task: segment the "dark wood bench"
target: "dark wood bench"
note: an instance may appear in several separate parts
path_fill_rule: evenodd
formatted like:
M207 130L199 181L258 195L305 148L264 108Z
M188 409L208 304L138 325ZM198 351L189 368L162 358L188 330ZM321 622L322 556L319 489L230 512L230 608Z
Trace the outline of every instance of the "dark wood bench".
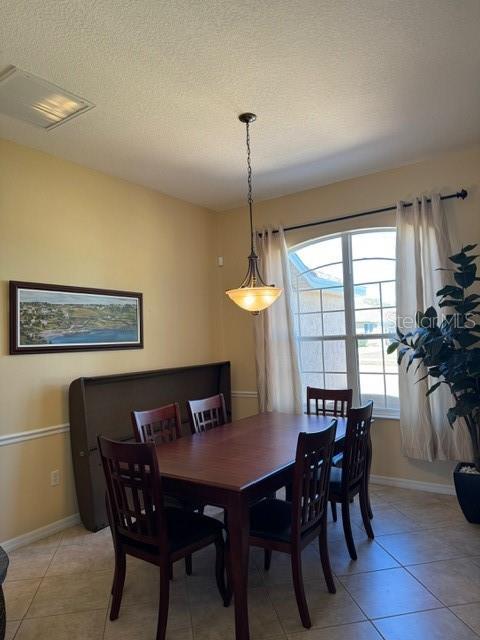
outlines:
M108 525L105 507L105 487L101 463L97 448L97 435L120 441L133 440L133 435L130 415L132 410L147 410L177 401L180 406L183 434L190 434L186 404L187 400L203 398L220 393L224 394L228 416L231 412L230 362L214 363L177 368L102 376L78 378L71 383L69 393L71 445L77 497L81 519L87 530L96 531Z

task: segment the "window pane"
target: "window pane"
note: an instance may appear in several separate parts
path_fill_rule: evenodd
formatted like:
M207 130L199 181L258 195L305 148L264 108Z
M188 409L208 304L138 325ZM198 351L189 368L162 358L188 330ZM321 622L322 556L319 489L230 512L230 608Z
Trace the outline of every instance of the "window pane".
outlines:
M303 382L304 386L304 390L303 397L306 398L306 388L307 386L319 388L324 388L324 377L322 373L305 373L302 377Z
M328 389L343 389L348 388L347 381L347 374L331 374L325 373L325 387Z
M387 282L381 284L382 290L382 304L385 308L385 306L395 306L396 304L395 282Z
M345 316L344 312L332 312L323 314L324 335L345 335Z
M322 345L321 341L308 341L300 343L300 351L302 371L315 372L323 371Z
M343 287L336 287L322 290L322 302L323 310L344 310L344 291Z
M352 255L353 259L366 258L395 258L395 251L396 235L395 231L377 231L373 232L352 234Z
M364 403L370 400L374 400L374 405L378 408L385 408L384 385L384 379L383 375L377 374L360 374L360 384L361 402Z
M375 309L371 310L355 311L355 319L356 333L359 334L378 333L382 333L381 314L380 309Z
M332 264L318 268L310 272L311 278L314 282L311 286L322 288L343 284L343 266L341 262L337 264Z
M369 340L361 339L357 341L358 347L358 353L359 369L360 373L383 373L382 340Z
M294 332L295 336L298 336L300 332L299 331L299 317L297 313L295 313L293 317L294 325Z
M358 285L354 287L355 308L359 308L380 307L380 291L379 284L369 284L365 285Z
M299 300L299 312L312 312L321 310L320 305L320 295L321 295L319 290L305 290L299 292L298 296Z
M324 347L325 369L327 371L343 372L347 370L346 357L345 341L341 340L324 340Z
M307 273L297 277L297 273L293 278L292 276L292 281L296 283L295 288L299 290L303 290L307 289L308 290L315 286L309 280L311 271Z
M385 371L388 373L393 373L398 374L397 351L395 351L391 354L388 354L387 351L388 346L391 342L391 340L385 339L383 341L384 356L385 364Z
M322 335L321 316L323 314L317 313L311 314L300 314L300 335L307 337L320 336Z
M388 408L397 409L397 411L400 407L399 402L399 394L398 375L387 375L385 379L386 381L387 405Z
M353 270L354 284L358 284L370 282L390 280L395 279L395 260L377 260L373 259L369 260L353 261Z
M383 333L396 333L396 308L388 308L387 309L383 309L382 313L383 317Z
M312 269L327 264L337 262L341 263L343 259L342 252L342 242L340 237L338 237L316 242L301 248L294 252L298 257L300 261L304 264L306 269Z

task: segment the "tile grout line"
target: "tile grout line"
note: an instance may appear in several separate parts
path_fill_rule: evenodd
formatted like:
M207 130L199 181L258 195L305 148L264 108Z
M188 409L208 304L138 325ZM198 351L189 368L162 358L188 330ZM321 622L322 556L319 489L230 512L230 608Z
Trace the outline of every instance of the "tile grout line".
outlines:
M455 613L456 612L451 609L452 606L462 606L460 605L452 605L446 608L461 622L466 626L479 638L480 638L480 634L477 633L473 627L472 627ZM478 604L476 603L465 603L468 604ZM480 603L478 603L479 605L480 607Z
M22 626L24 620L25 620L35 598L36 597L45 577L47 572L51 565L58 551L61 541L63 538L63 533L62 533L50 560L44 574L40 579L36 590L21 620L16 632L15 633L15 637Z

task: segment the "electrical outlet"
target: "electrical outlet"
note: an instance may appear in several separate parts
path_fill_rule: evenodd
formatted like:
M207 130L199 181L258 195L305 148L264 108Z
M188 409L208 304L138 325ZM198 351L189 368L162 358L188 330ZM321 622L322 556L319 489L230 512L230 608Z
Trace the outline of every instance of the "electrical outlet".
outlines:
M59 470L53 470L55 471L51 471L50 478L50 482L51 486L56 486L60 484L60 474Z

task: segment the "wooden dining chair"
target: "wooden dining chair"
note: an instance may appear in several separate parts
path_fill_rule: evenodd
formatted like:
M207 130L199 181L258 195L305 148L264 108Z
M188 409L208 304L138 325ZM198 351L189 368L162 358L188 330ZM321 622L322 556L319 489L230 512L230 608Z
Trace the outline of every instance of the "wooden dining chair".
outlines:
M350 503L355 496L359 495L362 520L367 534L370 539L374 539L374 534L371 524L369 512L368 483L370 452L370 430L373 407L373 401L362 407L349 410L348 416L344 447L342 468L332 467L330 475L330 491L329 498L336 521L336 503L341 504L343 526L347 548L352 559L356 561L357 557L350 520Z
M107 491L107 509L115 551L115 565L110 616L111 621L118 619L126 571L126 558L127 554L154 564L160 568L159 609L156 640L165 640L169 603L170 566L173 562L213 543L216 548L216 581L224 606L228 606L231 598L224 576L225 559L224 554L223 524L216 519L181 509L164 506L162 486L154 443L140 444L115 442L99 436L98 444L105 476Z
M326 416L331 415L335 417L347 417L348 412L352 405L353 389L327 389L311 387L307 386L307 414L321 415ZM333 456L332 461L332 466L341 466L343 457L343 451ZM314 401L314 407L312 412L312 401Z
M265 555L265 569L269 570L272 550L290 554L294 588L301 621L305 628L311 628L311 622L303 584L301 554L303 548L318 537L321 562L327 586L330 593L336 592L330 565L327 543L327 519L328 491L332 452L334 447L337 423L334 419L328 429L314 433L299 433L293 475L292 502L266 498L250 507L250 545L263 548Z
M217 395L203 399L187 401L187 406L192 434L204 432L222 425L226 424L228 420L224 396L222 393Z
M316 388L307 386L307 414L313 414L326 416L331 415L335 417L346 417L352 404L353 389L328 389ZM311 405L314 400L314 410L313 413Z
M144 443L152 443L157 446L169 442L173 441L181 437L181 423L180 410L177 402L157 408L143 411L131 411L131 417L134 435L137 442ZM164 500L168 506L174 506L192 511L196 510L203 514L204 505L199 503L183 500L166 495ZM185 557L185 570L187 575L191 575L193 571L191 554Z
M180 412L178 403L174 403L154 409L143 411L132 411L131 416L134 435L137 442L160 444L173 441L181 437L181 423Z

